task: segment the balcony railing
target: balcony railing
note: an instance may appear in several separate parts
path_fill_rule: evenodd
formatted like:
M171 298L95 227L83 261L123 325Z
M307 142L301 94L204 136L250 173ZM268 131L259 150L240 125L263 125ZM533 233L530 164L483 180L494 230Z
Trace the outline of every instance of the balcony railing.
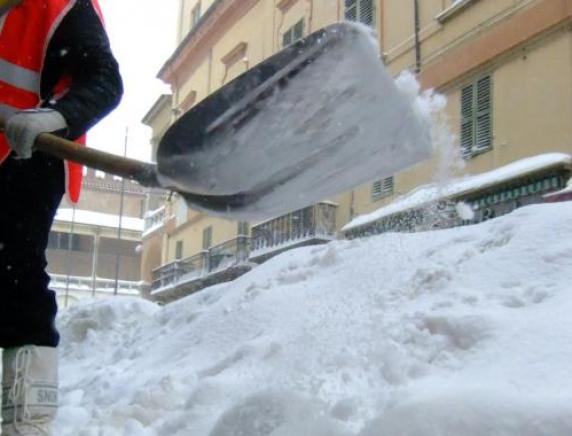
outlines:
M146 213L144 219L144 233L148 233L152 230L159 227L164 223L165 217L165 208L164 206L152 211Z
M59 292L63 292L67 291L74 292L81 292L87 295L106 294L115 294L116 283L114 279L99 278L76 276L69 276L61 274L50 274L51 281L50 287ZM119 295L139 295L141 282L120 280L117 283L117 290Z
M335 204L324 202L297 211L257 225L252 227L252 245L251 243L252 254L257 254L266 251L276 250L300 241L318 238L331 239L335 234L336 230L335 219L337 206Z
M167 287L172 286L179 282L196 280L204 277L214 272L226 269L248 260L250 240L248 236L239 236L239 237L208 249L188 258L176 261L161 267L153 271L153 278L152 291Z

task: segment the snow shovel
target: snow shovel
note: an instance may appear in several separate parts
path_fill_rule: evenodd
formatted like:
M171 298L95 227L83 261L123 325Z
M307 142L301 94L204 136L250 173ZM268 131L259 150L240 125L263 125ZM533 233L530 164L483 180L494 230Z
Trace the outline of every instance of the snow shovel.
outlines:
M431 148L429 129L414 113L409 100L395 86L379 58L379 50L368 28L353 24L338 23L313 33L269 58L212 94L176 121L167 131L159 144L156 165L124 158L92 149L84 148L49 134L41 134L36 142L37 149L115 175L135 180L145 186L162 188L178 192L192 208L229 219L251 221L273 218L318 202L367 182L386 177L429 157Z

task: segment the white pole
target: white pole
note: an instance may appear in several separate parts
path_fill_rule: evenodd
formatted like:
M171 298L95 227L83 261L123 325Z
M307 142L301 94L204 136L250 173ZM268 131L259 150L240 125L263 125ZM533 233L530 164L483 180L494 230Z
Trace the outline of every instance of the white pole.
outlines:
M121 241L122 231L122 225L124 204L125 186L125 178L122 178L121 185L120 205L119 216L118 230L117 235L118 245ZM120 244L117 251L116 262L115 278L114 295L118 295L118 287L120 267L120 251L121 247ZM129 133L128 126L125 130L124 151L124 157L128 156L127 155L128 137Z

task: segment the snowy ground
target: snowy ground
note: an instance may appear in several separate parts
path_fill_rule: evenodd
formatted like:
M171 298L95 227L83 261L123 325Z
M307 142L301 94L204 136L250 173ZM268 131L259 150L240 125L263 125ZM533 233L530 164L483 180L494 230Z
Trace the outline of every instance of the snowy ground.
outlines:
M393 234L290 251L268 262L230 284L216 286L164 308L133 298L110 299L73 307L60 315L59 323L62 334L62 404L55 434L62 436L152 436L264 436L570 436L572 432L572 202L523 208L508 216L476 226L418 234Z

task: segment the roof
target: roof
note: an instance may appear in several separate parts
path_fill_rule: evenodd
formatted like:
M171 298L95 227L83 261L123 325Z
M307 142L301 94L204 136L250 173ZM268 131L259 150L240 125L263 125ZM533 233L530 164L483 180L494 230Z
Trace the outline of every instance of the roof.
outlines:
M55 219L55 221L72 223L81 224L110 228L119 228L120 216L86 210L75 209L58 209ZM144 227L144 219L124 216L121 219L121 227L126 230L137 231L142 232Z

